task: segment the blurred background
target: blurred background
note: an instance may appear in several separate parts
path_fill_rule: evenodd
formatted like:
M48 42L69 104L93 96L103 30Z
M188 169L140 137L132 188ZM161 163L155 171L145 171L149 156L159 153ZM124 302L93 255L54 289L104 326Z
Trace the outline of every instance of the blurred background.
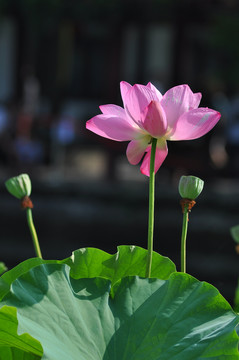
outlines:
M129 165L125 155L127 143L118 143L98 137L85 129L86 120L99 113L99 105L110 103L121 105L119 86L120 81L146 84L150 81L163 93L172 86L187 83L194 92L203 92L201 106L208 106L221 112L222 118L216 127L203 138L189 142L168 142L169 154L157 175L156 184L155 250L173 260L180 269L180 242L182 217L177 188L179 176L193 174L205 180L205 188L190 216L188 240L188 272L201 280L209 281L219 288L223 295L232 303L237 280L239 259L229 232L230 227L239 223L239 6L238 0L58 0L0 0L0 177L1 207L0 258L9 268L34 255L33 249L24 214L20 209L20 204L5 191L4 180L26 171L31 177L33 186L34 218L44 258L60 259L70 256L72 251L81 247L94 246L115 254L118 244L134 244L147 247L148 179L140 173L139 166Z

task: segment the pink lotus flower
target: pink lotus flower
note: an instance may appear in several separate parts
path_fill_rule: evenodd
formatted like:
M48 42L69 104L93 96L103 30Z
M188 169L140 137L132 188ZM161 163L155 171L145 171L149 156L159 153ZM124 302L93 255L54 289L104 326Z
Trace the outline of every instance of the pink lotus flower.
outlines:
M137 84L133 86L124 81L120 83L121 92L124 108L113 104L99 106L102 113L90 119L86 124L86 128L99 135L117 141L131 141L128 145L126 153L129 162L134 165L139 163L144 156L140 170L144 174L149 177L151 148L151 142L152 138L157 138L157 143L155 161L155 174L162 164L168 154L167 141L190 140L198 138L204 135L210 131L220 119L220 113L214 110L208 108L198 107L201 99L201 93L193 93L188 85L182 85L171 88L163 96L150 82L146 86Z

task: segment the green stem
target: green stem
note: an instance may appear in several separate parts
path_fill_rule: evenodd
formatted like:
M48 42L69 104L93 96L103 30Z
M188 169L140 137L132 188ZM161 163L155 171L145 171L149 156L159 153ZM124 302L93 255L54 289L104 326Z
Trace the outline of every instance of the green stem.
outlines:
M37 235L33 221L32 215L32 211L31 208L26 208L27 220L30 231L32 237L33 243L35 250L36 256L40 258L42 258L42 256L38 239Z
M152 257L153 253L153 242L154 220L154 213L155 191L155 169L154 171L155 163L155 157L156 151L157 139L153 138L152 137L151 151L150 168L149 189L149 205L148 226L148 251L147 255L146 272L146 278L149 278L151 274Z
M186 205L184 206L183 219L182 229L181 244L181 272L186 273L186 241L188 225L188 205Z

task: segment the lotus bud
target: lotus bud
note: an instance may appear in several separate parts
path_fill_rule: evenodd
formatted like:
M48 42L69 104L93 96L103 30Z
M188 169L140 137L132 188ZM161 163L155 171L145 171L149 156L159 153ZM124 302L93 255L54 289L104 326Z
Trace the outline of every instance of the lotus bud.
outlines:
M31 193L31 181L28 175L29 174L21 174L21 175L8 179L5 183L5 185L10 194L19 199L23 199L25 197L29 197Z
M179 190L180 195L183 199L187 199L194 200L199 196L203 189L204 183L204 181L197 177L193 176L182 176L180 179L178 188Z
M234 241L238 244L239 244L239 225L238 225L231 227L230 230L231 235Z
M7 272L7 268L5 264L6 263L0 262L0 275L2 275L6 270Z

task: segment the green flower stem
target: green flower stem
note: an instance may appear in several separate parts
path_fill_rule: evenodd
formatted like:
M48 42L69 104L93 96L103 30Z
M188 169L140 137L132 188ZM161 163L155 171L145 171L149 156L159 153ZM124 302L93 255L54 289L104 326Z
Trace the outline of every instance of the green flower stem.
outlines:
M183 214L182 234L181 239L181 272L186 273L186 241L188 225L188 206L189 205L185 204Z
M38 239L37 235L33 221L32 215L32 211L31 208L26 208L27 220L30 231L32 237L33 243L35 250L36 256L40 258L42 258L42 256Z
M154 220L154 213L155 191L155 169L154 171L155 163L155 157L156 151L157 139L153 138L152 137L151 151L150 168L149 189L149 206L148 227L148 251L147 255L146 272L146 278L149 278L151 274L152 257L153 251L153 242Z

